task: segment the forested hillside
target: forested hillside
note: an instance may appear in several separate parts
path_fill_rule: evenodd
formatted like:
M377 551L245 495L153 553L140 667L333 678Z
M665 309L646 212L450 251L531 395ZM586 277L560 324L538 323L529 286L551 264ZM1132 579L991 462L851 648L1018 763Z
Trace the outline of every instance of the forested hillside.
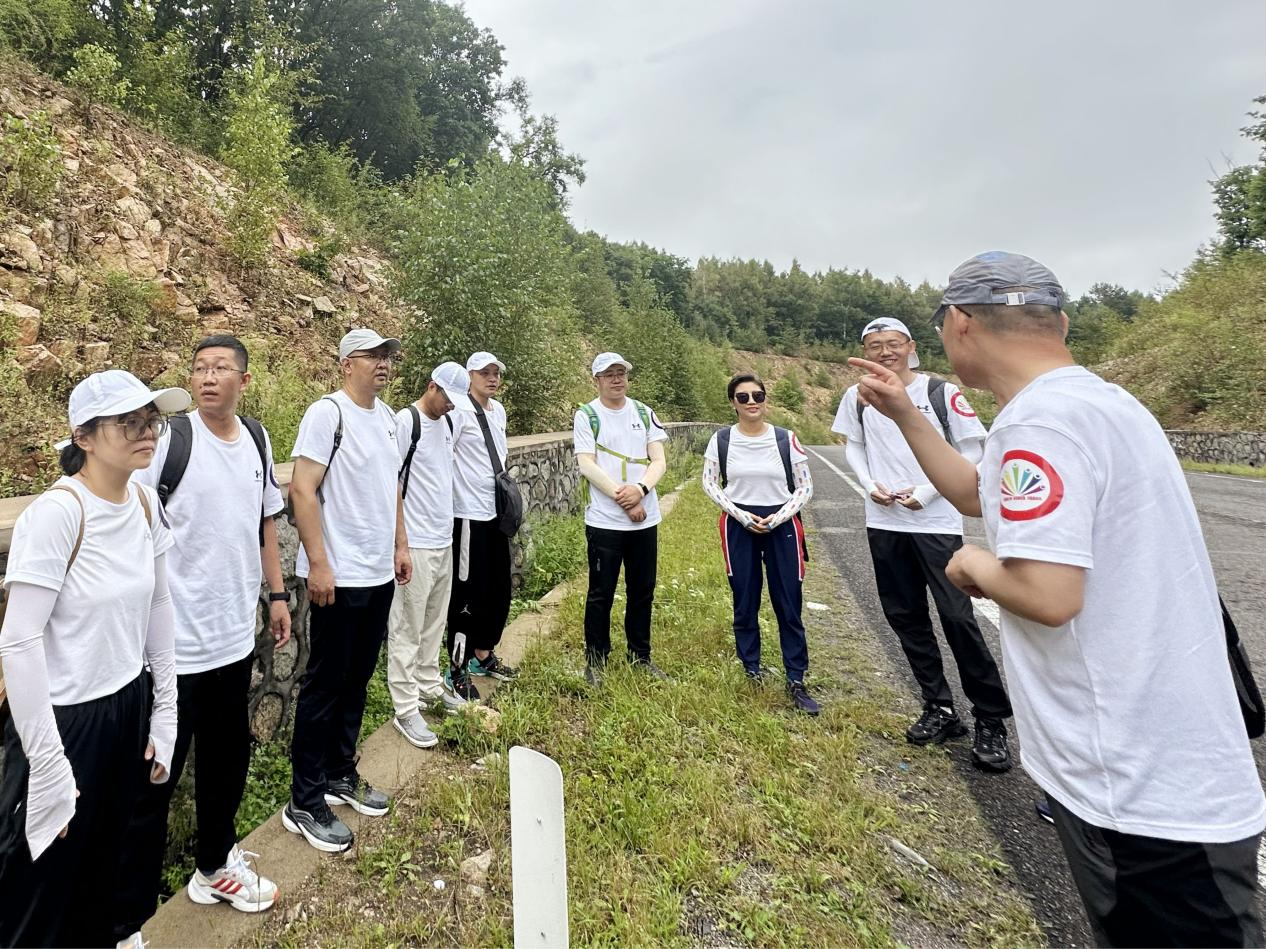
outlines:
M333 343L351 325L368 324L406 339L406 360L388 398L410 399L435 362L488 347L511 365L506 397L515 431L565 426L575 401L589 397L586 363L598 349L618 349L637 365L635 392L670 418L725 418L724 380L740 364L767 366L785 420L821 437L848 372L825 367L856 352L859 330L877 315L906 320L930 369L947 369L929 321L939 288L880 278L852 260L821 273L754 260L697 259L576 229L568 219L569 196L586 179L583 158L567 151L555 118L535 113L526 84L507 74L501 45L457 6L428 0L406 4L355 0L334 3L0 0L0 494L27 493L47 481L70 387L86 372L109 365L131 368L146 381L182 385L188 346L205 331L235 331L249 342L256 378L246 407L273 428L278 454L287 452L303 405L334 383ZM1233 170L1213 184L1220 234L1162 299L1102 282L1068 304L1078 357L1131 387L1172 427L1266 427L1266 304L1266 175L1259 164ZM1246 133L1266 145L1266 122L1256 116Z

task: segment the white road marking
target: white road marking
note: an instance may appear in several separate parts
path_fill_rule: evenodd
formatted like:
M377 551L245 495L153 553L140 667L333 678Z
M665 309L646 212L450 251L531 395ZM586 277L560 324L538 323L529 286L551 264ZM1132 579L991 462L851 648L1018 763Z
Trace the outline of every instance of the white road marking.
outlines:
M1189 473L1198 474L1204 477L1215 478L1226 480L1231 480L1243 483L1251 483L1261 485L1266 485L1266 480L1242 476L1236 476L1205 472L1194 471Z
M846 482L863 500L867 497L867 493L854 477L834 464L812 447L804 446L807 451L812 454L828 468ZM996 628L1000 627L1000 616L998 606L990 599L973 599L973 605L976 611Z

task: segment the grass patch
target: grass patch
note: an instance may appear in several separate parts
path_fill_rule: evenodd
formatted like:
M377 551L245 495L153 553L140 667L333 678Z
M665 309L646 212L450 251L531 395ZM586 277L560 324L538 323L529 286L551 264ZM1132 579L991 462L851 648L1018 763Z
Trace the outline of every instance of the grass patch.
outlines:
M493 697L503 716L495 736L476 730L462 716L441 724L446 743L416 781L400 791L394 814L363 831L353 860L324 862L320 876L255 937L255 946L378 945L508 946L512 938L507 776L504 765L472 773L470 760L522 743L558 760L565 780L572 939L576 945L870 946L904 944L1037 945L1044 941L942 748L912 749L901 737L913 702L877 685L872 662L859 646L833 571L815 560L808 595L830 609L808 613L813 663L809 684L826 705L819 720L794 714L780 687L752 688L733 656L731 600L717 550L714 507L693 482L661 529L654 635L656 660L678 680L674 688L655 682L620 663L612 663L604 690L591 694L581 680L583 593L577 592L561 605L554 634L529 648L520 679ZM458 880L461 860L489 848L495 853L485 895L473 896ZM935 870L908 865L887 843L890 836L919 851ZM779 666L776 635L767 636L765 660ZM614 655L622 653L617 619ZM763 628L775 629L766 607Z
M1197 472L1225 474L1262 480L1266 480L1266 469L1238 464L1202 462L1180 459L1181 465L1185 470Z

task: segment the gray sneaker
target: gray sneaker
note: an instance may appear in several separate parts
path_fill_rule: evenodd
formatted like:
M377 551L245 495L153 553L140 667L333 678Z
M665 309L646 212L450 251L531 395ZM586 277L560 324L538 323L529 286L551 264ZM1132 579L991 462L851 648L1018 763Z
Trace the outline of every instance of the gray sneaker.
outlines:
M333 853L345 851L351 847L354 837L352 831L340 820L335 817L326 803L319 804L309 811L298 809L290 801L282 811L282 822L285 829L292 833L299 834L314 848L324 852Z
M326 804L347 804L359 813L368 816L382 816L388 813L391 798L385 793L374 788L356 772L344 778L328 780L325 795Z
M445 687L438 696L423 696L423 702L431 708L440 709L447 714L451 715L458 714L464 706L468 704L468 700Z
M438 737L431 731L422 715L416 712L403 718L397 717L393 719L393 724L396 730L410 743L416 747L424 749L434 747L438 742Z

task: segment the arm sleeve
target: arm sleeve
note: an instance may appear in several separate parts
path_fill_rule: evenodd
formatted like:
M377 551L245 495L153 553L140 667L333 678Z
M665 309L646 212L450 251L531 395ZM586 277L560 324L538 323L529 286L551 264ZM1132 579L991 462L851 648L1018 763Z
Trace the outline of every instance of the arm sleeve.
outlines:
M796 461L793 465L793 471L795 490L790 498L776 513L769 523L770 528L778 526L795 516L811 498L813 493L813 484L807 459Z
M65 754L53 711L43 635L58 598L58 591L40 586L19 582L10 584L3 628L0 632L0 652L13 722L30 767L25 820L25 835L32 859L38 858L74 816L76 789L72 768Z
M863 488L868 495L875 490L876 484L869 469L866 455L864 442L849 438L845 446L845 458L850 467L857 476Z
M152 675L154 703L150 721L150 740L155 746L154 760L169 771L177 732L177 692L174 647L174 614L167 581L165 555L159 555L154 559L155 582L144 652Z
M952 384L946 383L946 393L953 447L965 458L974 465L978 465L983 456L986 432L964 398ZM941 496L930 482L914 486L913 496L925 508Z
M752 523L752 515L738 507L724 494L724 490L720 484L720 474L719 463L716 457L714 435L713 440L708 449L711 454L705 456L702 478L703 487L707 496L727 514L745 528Z
M597 463L596 454L577 454L578 466L581 474L593 487L609 497L614 497L619 486Z

